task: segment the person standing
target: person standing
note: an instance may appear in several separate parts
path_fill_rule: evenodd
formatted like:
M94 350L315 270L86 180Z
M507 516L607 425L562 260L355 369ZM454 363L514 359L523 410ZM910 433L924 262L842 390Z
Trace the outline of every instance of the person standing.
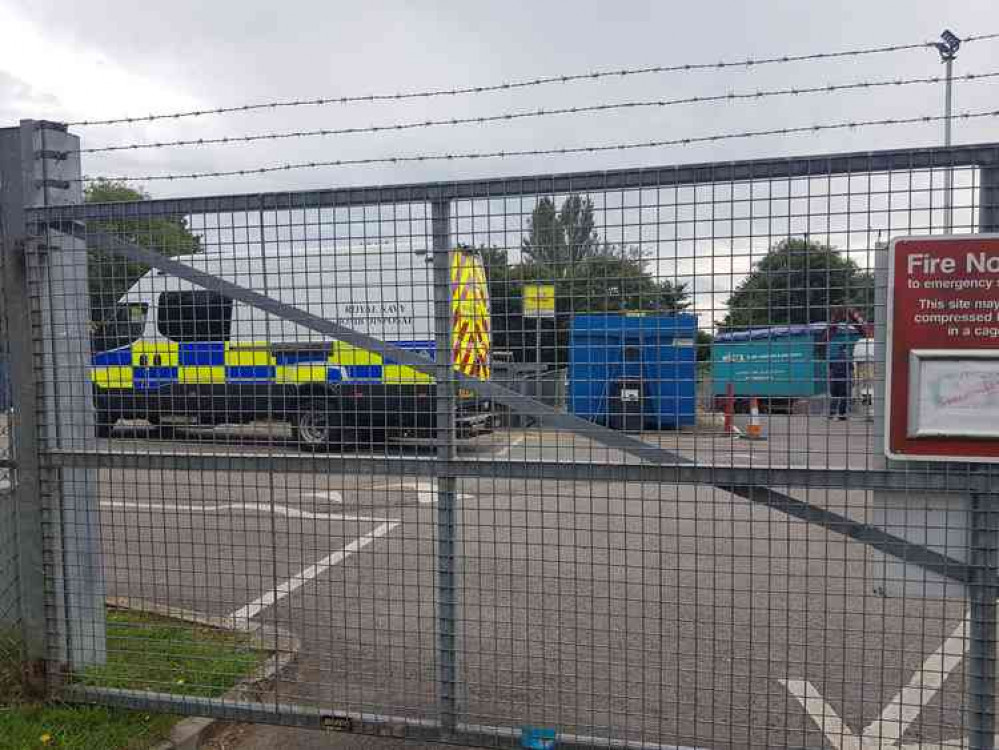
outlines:
M856 311L836 307L832 312L832 319L826 332L830 402L829 419L848 420L852 398L852 384L853 368L852 351L854 340L847 334L853 329L863 337L863 325Z

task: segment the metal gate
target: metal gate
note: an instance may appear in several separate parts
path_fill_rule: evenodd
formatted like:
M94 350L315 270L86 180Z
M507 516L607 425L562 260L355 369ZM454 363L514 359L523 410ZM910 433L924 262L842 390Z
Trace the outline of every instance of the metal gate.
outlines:
M841 376L831 362L884 324L883 260L887 240L900 235L995 230L999 144L904 150L438 183L84 204L77 138L51 123L30 122L2 133L6 290L14 397L20 618L29 655L44 665L49 690L65 699L249 721L493 746L754 747L994 746L996 550L992 466L890 464L881 457L883 343ZM213 693L202 685L155 684L124 669L113 686L95 684L87 675L122 651L150 648L138 635L105 638L108 606L171 616L179 625L251 631L275 670L252 690ZM498 357L566 375L565 397L547 406L489 372ZM525 310L524 286L552 286L550 310ZM518 413L520 428L495 418L504 409Z

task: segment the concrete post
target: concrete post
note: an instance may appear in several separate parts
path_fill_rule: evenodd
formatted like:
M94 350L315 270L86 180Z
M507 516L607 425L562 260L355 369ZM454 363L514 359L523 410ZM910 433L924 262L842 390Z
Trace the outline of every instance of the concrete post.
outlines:
M39 456L50 450L80 450L94 445L94 416L89 375L90 353L87 251L82 241L47 227L27 227L21 253L13 249L12 273L24 273L21 279L11 278L9 286L14 295L20 285L26 301L17 313L24 315L21 327L28 337L22 362L12 356L17 368L15 399L24 398L29 402L15 405L20 414L33 413L18 436L18 461L39 477L31 481L28 518L37 513L46 551L45 588L49 608L48 625L43 621L37 631L57 634L47 646L47 658L67 664L74 669L106 660L103 570L101 564L96 469L70 468L41 472ZM48 206L83 202L79 140L59 124L24 120L16 131L19 148L22 206ZM35 384L33 394L26 384L29 377ZM43 512L50 521L43 527L40 519ZM15 137L7 130L9 144ZM40 555L37 549L28 556Z
M44 691L45 659L47 655L43 561L43 539L37 420L38 396L35 381L32 328L27 279L26 250L29 241L24 212L31 186L30 162L31 150L28 143L22 144L22 127L0 129L0 234L2 238L4 259L4 313L7 317L8 348L13 414L10 426L11 454L18 464L13 476L12 506L13 536L17 545L13 574L17 584L17 618L20 625L25 658L26 686L31 693L39 694Z

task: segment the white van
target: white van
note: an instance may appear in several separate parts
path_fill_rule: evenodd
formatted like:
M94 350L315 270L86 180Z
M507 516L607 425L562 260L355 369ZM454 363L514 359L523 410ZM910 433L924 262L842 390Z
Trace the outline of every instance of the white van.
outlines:
M145 419L157 426L166 418L180 418L206 425L280 419L291 423L300 442L309 447L380 438L392 432L426 436L435 429L435 389L432 377L371 352L317 334L294 323L153 269L140 278L120 300L114 312L95 334L92 373L99 436L108 436L118 419ZM188 265L431 359L436 356L434 321L432 259L426 251L379 245L317 250L305 249L242 255L199 254L174 258ZM450 251L454 368L471 377L490 378L490 322L488 286L482 261L469 249ZM458 430L467 435L489 430L489 404L462 390L458 406Z

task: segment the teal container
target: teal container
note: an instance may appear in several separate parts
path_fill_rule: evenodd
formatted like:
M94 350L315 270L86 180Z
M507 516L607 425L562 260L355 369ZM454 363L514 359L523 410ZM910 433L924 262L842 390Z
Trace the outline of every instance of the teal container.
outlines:
M829 351L840 352L839 358L852 359L853 344L862 337L855 327L836 324L832 333L828 322L815 324L784 326L735 332L716 336L712 346L712 392L717 397L726 395L730 383L737 398L785 399L804 398L828 394Z

